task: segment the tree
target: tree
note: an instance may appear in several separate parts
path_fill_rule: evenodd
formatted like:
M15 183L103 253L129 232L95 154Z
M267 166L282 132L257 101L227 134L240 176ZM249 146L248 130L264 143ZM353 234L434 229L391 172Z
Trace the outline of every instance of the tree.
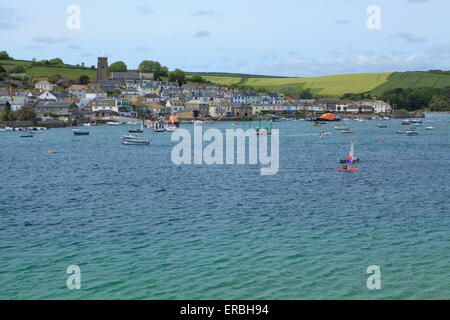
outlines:
M50 65L51 64L64 64L62 59L60 58L56 58L52 59L48 61Z
M112 72L126 72L128 71L127 66L123 61L117 61L109 66L109 71Z
M175 69L174 71L169 74L169 81L172 82L176 82L181 86L182 84L186 83L186 73L179 69Z
M90 80L89 76L85 75L83 75L79 77L79 82L81 85L85 85L89 84Z
M7 70L0 65L0 75L8 73L7 72Z
M145 60L140 63L138 70L141 72L151 72L155 74L155 79L159 79L164 76L168 76L169 72L167 67L161 65L159 62L155 61L147 60Z
M4 110L0 116L0 120L3 121L14 121L14 115L12 111L11 110L11 106L9 102L6 102L6 105Z
M23 106L22 108L14 112L14 118L19 120L22 121L31 121L35 124L37 121L37 115L33 108L30 106Z
M25 68L23 66L19 65L17 66L16 66L12 68L11 68L9 72L12 73L25 73Z
M138 68L140 72L152 72L156 74L154 75L159 74L160 70L161 72L161 64L158 62L149 60L145 60L141 62Z
M49 77L49 82L53 83L54 84L55 84L63 78L60 74L56 74Z
M9 56L9 54L5 51L1 51L0 54L0 60L13 60L13 58Z

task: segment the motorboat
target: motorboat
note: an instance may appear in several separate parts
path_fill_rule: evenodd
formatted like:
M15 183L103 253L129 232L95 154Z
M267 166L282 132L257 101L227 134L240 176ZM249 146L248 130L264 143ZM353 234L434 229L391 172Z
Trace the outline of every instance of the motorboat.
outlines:
M126 139L122 141L122 145L148 145L150 144L150 140L146 139L135 138L131 139Z
M74 130L73 133L75 136L79 136L88 135L91 133L87 131Z
M419 134L417 131L413 130L408 130L407 132L406 130L406 135L411 136L415 136Z

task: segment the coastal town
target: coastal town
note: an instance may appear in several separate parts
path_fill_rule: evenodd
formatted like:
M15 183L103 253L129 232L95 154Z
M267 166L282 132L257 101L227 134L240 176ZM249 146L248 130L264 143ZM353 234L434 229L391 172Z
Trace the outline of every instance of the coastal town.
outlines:
M183 83L156 80L154 73L134 72L109 72L108 67L108 58L98 57L97 78L82 84L78 81L59 79L53 82L48 79L39 79L30 86L19 85L14 88L10 86L0 87L0 113L10 110L14 112L22 109L35 111L36 120L44 126L62 126L111 121L123 121L127 119L135 119L168 118L172 114L182 121L193 121L197 119L207 119L218 121L252 120L268 116L280 118L312 118L331 112L347 118L380 118L392 115L393 109L388 103L378 100L348 101L337 99L295 99L280 93L263 93L207 83ZM7 121L2 121L2 127L12 125Z

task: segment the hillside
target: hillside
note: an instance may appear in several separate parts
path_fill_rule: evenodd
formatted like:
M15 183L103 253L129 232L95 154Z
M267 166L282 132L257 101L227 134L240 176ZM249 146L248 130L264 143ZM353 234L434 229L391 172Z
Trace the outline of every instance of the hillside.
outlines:
M310 89L315 95L330 97L340 97L346 93L358 93L371 92L374 96L380 95L387 90L397 88L405 88L428 87L442 88L450 86L450 75L434 74L423 72L366 73L362 74L351 74L304 78L296 78L256 75L225 73L200 73L188 72L188 77L194 74L201 75L204 79L214 83L229 86L233 84L247 86L256 89L264 88L272 92L279 92L285 90L297 90ZM14 67L21 66L25 68L27 74L34 78L48 78L59 73L62 77L76 80L82 75L87 75L93 81L96 77L96 69L89 68L64 64L44 65L35 65L32 61L18 60L0 60L0 65L4 67L8 72Z
M391 75L388 81L373 90L373 94L377 95L381 94L387 90L398 88L414 88L423 87L444 88L450 86L450 75L443 75L433 74L422 72L396 72Z
M341 96L346 93L358 93L371 91L387 82L391 73L368 73L366 74L358 74L338 75L307 78L278 78L272 77L268 78L262 77L242 77L210 76L204 76L204 78L212 82L226 85L239 84L249 86L256 89L263 88L273 91L278 91L291 88L300 89L309 89L316 94L326 96Z
M58 74L65 78L74 79L74 80L78 79L81 75L85 75L89 76L89 78L94 80L96 77L96 69L86 68L64 64L52 65L47 65L43 66L33 65L33 61L17 60L0 60L0 65L5 68L9 72L13 67L22 66L27 70L25 72L32 77L37 78L47 78L54 75Z

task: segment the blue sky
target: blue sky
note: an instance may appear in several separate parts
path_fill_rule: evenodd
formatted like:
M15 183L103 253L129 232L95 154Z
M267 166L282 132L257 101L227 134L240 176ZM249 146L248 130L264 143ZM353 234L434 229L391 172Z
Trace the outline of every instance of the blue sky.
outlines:
M143 59L157 60L171 69L178 68L188 71L233 72L302 77L361 72L381 72L438 69L450 69L450 0L440 0L239 0L216 1L196 0L150 1L146 0L111 1L100 0L42 1L2 0L0 7L0 50L7 50L13 57L21 59L44 59L60 57L67 63L84 63L89 66L95 64L97 56L107 56L110 62L124 60L130 68L136 68ZM66 27L67 9L72 4L81 8L81 30L70 30ZM369 17L366 11L371 4L381 8L381 30L370 30L365 23Z

